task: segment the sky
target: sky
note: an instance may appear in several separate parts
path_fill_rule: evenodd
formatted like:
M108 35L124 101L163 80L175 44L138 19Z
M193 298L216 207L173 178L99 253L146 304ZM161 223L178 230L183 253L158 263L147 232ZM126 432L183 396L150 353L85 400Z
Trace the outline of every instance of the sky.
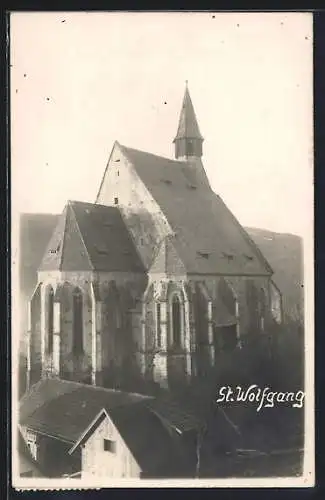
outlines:
M243 225L304 236L313 223L313 173L312 14L305 13L51 13L11 13L11 174L13 215L22 212L61 212L67 200L94 201L114 140L128 146L173 158L173 139L176 133L186 80L188 84L201 132L204 137L203 162L212 187L224 200Z

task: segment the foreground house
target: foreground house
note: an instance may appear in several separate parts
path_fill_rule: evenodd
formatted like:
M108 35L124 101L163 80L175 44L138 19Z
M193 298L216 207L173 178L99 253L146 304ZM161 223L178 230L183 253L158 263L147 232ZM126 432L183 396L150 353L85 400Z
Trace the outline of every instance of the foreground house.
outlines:
M79 476L84 479L90 476L119 478L126 477L148 478L153 477L188 477L194 474L195 466L195 451L187 437L200 428L200 421L189 413L185 413L177 404L164 401L163 406L153 398L141 395L112 390L66 381L48 379L38 383L21 399L20 408L19 433L29 450L30 458L36 465L40 463L47 477Z

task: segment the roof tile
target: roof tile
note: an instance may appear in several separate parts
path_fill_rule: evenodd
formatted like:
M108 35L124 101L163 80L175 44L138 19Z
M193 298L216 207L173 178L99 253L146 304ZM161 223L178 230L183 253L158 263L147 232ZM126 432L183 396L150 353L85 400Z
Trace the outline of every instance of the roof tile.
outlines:
M41 263L40 270L84 271L88 270L105 271L126 271L143 272L143 266L128 232L118 208L76 201L70 201L65 208L54 231ZM55 254L51 252L52 247L59 248Z
M193 183L193 168L188 163L164 158L120 145L122 150L132 163L139 176L165 215L174 232L173 246L185 266L187 273L237 275L272 275L272 270L260 251L220 197L214 193L208 185L201 184L195 189L189 189L188 185ZM161 182L161 178L167 178L172 182L168 184ZM208 258L203 258L201 254L208 254Z

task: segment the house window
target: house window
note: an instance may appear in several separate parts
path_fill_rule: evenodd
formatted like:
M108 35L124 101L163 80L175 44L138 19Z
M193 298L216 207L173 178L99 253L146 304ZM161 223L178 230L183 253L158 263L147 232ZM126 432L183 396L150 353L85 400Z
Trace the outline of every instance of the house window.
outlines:
M115 443L114 441L108 439L104 439L103 441L103 445L104 451L111 452L111 453L115 453L116 452L116 448Z
M157 343L157 347L161 348L161 305L162 304L158 303L156 305L156 325Z
M118 197L115 197L114 200L114 204L117 205L118 203Z
M27 435L27 439L26 439L28 447L32 456L35 461L37 460L37 448L36 435L30 432L28 432Z
M181 330L182 326L181 315L181 305L179 297L176 295L174 295L172 301L172 335L173 343L174 347L180 347L181 345Z
M54 292L52 287L51 286L48 293L47 310L47 351L50 353L54 352L53 351L53 345L54 323Z
M83 304L82 293L80 289L76 288L73 293L73 354L81 354L83 351Z

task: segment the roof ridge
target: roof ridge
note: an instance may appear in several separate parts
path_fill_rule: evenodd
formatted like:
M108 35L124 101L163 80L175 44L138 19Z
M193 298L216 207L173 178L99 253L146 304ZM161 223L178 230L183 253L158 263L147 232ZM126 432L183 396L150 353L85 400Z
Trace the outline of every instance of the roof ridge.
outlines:
M180 165L186 165L189 163L186 161L180 161L176 159L171 158L146 151L145 151L127 146L120 144L120 147L125 150L127 155L127 150L130 150L139 153L145 154L150 156L154 156L156 158L167 161L179 164Z
M103 391L110 393L114 392L115 393L120 393L140 396L144 398L151 398L151 396L146 395L134 392L123 391L123 390L113 388L109 388L95 385L87 384L80 382L61 379L58 379L59 382L64 384L75 385L79 388L83 387L84 388L90 388L94 390L98 390ZM44 380L43 380L39 382L41 383L46 381Z
M66 237L67 221L68 213L69 201L68 201L64 210L65 212L65 218L63 232L62 245L60 258L59 267L60 272L62 269L63 258L65 242Z
M26 416L26 418L30 418L41 408L45 408L51 404L54 400L58 400L62 397L75 392L83 388L83 389L88 388L92 390L95 390L109 394L126 394L132 396L138 396L142 399L136 403L141 402L148 400L152 400L154 397L138 393L123 391L118 389L108 388L103 387L99 386L95 386L78 382L59 379L58 381L64 385L73 386L72 390L66 392L58 393L60 394L55 393L52 397L36 407L33 411ZM20 401L20 405L24 403L32 393L37 393L37 389L38 389L43 385L47 383L49 379L42 379L32 386L31 390L23 396ZM129 403L125 403L120 405L123 406L127 405Z
M116 146L120 146L119 142L116 139L110 152L108 160L104 170L103 176L102 176L99 188L96 196L95 203L96 205L99 198L104 182L110 162L111 159Z
M77 200L68 200L68 203L73 206L74 204L85 205L89 205L93 208L96 209L97 207L102 208L116 212L120 213L120 210L118 206L108 205L101 203L96 203L83 201Z

